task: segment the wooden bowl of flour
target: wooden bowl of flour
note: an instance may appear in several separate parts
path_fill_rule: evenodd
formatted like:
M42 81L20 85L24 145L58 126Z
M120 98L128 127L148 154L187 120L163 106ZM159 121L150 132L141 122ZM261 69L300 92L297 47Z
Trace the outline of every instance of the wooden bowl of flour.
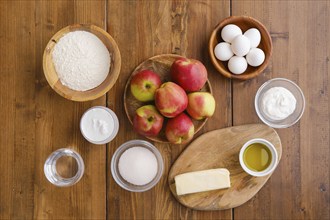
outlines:
M66 27L57 32L50 40L47 45L44 51L43 58L43 68L45 76L50 86L60 95L67 99L75 101L87 101L96 99L102 96L110 90L113 86L118 78L120 72L121 64L121 57L119 49L114 39L103 29L93 25L87 24L75 24ZM54 65L52 58L52 53L57 42L66 34L74 31L86 31L91 33L98 37L101 40L108 50L110 54L111 60L109 72L107 76L103 82L95 88L85 91L80 91L74 90L62 84L59 78Z

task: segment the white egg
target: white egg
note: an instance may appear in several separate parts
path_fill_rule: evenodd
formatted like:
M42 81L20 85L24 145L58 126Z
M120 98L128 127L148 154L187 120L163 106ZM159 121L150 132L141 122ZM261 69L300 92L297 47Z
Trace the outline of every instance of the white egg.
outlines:
M228 65L228 67L230 71L234 74L240 74L244 73L247 68L247 62L245 58L244 57L234 56L229 60Z
M221 34L222 39L228 43L231 43L234 38L239 35L242 35L242 32L240 28L236 25L233 24L229 24L227 25L222 29Z
M265 55L263 51L261 49L257 48L252 48L248 54L247 53L246 59L249 65L255 67L259 66L263 63L265 59Z
M249 39L251 44L251 48L257 48L260 43L261 39L261 35L258 29L254 28L250 28L252 29L248 29L244 34L244 36L245 36Z
M221 60L222 61L227 61L234 55L231 49L231 48L230 44L225 42L220 42L222 43L217 44L215 48L214 49L214 53L217 59Z
M231 48L234 54L238 56L244 56L249 52L250 48L250 41L247 37L243 35L238 35L240 36L235 37L233 41L232 42Z

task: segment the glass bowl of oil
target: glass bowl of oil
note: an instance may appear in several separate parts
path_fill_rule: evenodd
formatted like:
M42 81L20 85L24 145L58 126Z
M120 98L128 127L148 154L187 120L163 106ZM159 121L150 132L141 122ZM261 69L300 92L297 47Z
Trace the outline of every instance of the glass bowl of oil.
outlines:
M239 158L240 164L244 171L253 176L258 177L266 176L272 173L275 169L278 163L278 156L277 151L273 144L265 139L258 138L250 140L244 144L240 151Z

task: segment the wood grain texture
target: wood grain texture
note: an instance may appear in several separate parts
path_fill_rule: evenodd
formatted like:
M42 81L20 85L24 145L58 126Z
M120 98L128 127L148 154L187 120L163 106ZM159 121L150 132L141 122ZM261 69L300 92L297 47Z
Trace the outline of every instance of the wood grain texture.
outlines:
M42 70L42 54L47 43L53 34L63 27L73 23L90 22L104 27L105 13L105 2L41 1L0 1L0 37L1 41L0 70L0 98L1 108L0 145L1 151L0 170L1 174L0 189L0 219L66 219L70 218L83 219L98 219L105 218L106 200L105 194L106 190L105 166L106 160L105 151L105 145L96 147L84 141L79 130L79 121L83 112L90 106L106 104L105 97L91 103L74 103L59 96L49 87ZM58 188L50 184L46 179L43 172L44 162L51 152L61 147L72 147L81 154L85 162L85 174L83 178L77 185L67 188Z
M36 53L37 72L36 77L36 129L35 133L36 137L35 169L34 192L34 218L39 219L104 219L106 215L106 166L106 145L98 146L88 143L81 134L79 128L79 122L82 115L89 107L97 105L106 105L105 96L94 101L82 103L78 103L67 100L55 93L48 84L44 76L42 69L42 56L47 43L56 32L68 25L78 23L92 23L100 27L105 27L105 1L36 1L36 40L37 44ZM83 158L85 165L85 173L83 177L76 185L66 188L59 188L52 185L45 179L43 172L43 164L50 153L57 149L63 147L70 147L77 151Z
M329 12L330 8L329 1L233 1L232 7L233 15L243 15L252 16L259 20L267 27L271 34L274 48L270 66L260 76L253 80L244 82L233 82L233 118L234 126L247 123L259 122L253 106L255 93L261 84L272 77L283 77L292 80L300 86L304 93L306 100L306 107L305 112L299 123L289 128L277 130L282 140L283 152L282 161L268 182L253 199L246 204L234 210L235 219L329 219L329 181L330 177L329 162L329 71L330 35L329 28L330 16Z
M135 98L131 92L130 87L130 83L133 76L139 72L145 70L151 70L159 75L162 82L166 82L170 81L170 69L174 61L183 57L175 54L161 54L147 59L137 66L132 73L126 83L123 97L124 101L124 106L127 117L131 124L133 125L133 120L137 109L145 105L150 104L155 105L155 102L147 102L147 103L139 101ZM171 143L167 139L165 133L165 127L168 119L164 116L164 124L162 129L159 134L155 137L145 137L150 140L161 143ZM208 118L201 120L195 120L190 117L194 125L195 135L204 126L208 119ZM208 92L212 94L212 90L211 85L208 80L200 91L204 92Z
M168 181L171 190L176 199L182 204L190 208L201 210L224 210L237 207L243 204L255 196L267 181L272 174L262 177L254 177L245 172L240 165L239 158L239 154L242 147L247 141L257 138L262 138L267 140L273 144L277 151L278 155L278 161L280 161L282 153L282 148L280 139L275 130L263 124L250 124L220 129L208 132L202 135L189 145L179 157L172 166L168 177ZM177 175L190 172L212 169L224 168L229 170L231 186L227 189L217 190L180 196L177 195L174 177Z
M329 43L330 1L232 0L203 0L199 1L179 0L143 1L127 0L48 0L14 0L0 0L0 7L0 195L0 219L106 219L194 219L329 219L329 127L330 109L329 102ZM167 175L172 164L185 147L184 145L155 144L163 156L165 164L165 174L157 186L150 191L143 193L130 193L120 188L112 179L109 167L112 155L119 145L129 140L142 137L134 133L125 114L122 97L127 79L136 66L149 57L165 53L175 53L200 60L206 65L217 105L215 113L196 136L208 131L235 125L260 122L254 110L253 101L255 93L261 84L272 77L285 77L294 81L303 89L306 99L306 110L300 122L291 128L277 130L282 141L283 153L279 166L267 183L248 203L231 211L194 211L179 204L171 194L167 182ZM122 55L121 75L106 97L88 103L74 103L59 96L48 85L42 70L42 54L49 39L60 29L73 23L90 23L106 29L117 42ZM263 23L270 32L273 40L273 54L269 67L255 79L242 82L229 80L219 74L211 63L208 52L208 43L211 32L222 19L229 16L231 11L233 15L244 15L254 17ZM78 184L70 188L57 188L48 183L43 174L43 164L50 153L59 148L71 146L83 156L87 172ZM78 123L83 112L92 105L106 105L117 113L120 123L119 135L106 147L91 145L84 140L80 133Z
M0 179L0 219L21 219L25 218L32 219L34 206L34 181L35 155L36 151L35 146L36 142L35 135L35 91L34 82L36 74L36 56L34 48L36 47L35 37L36 33L34 25L34 15L33 13L35 6L34 2L17 2L15 1L11 3L0 1L0 49L1 53L0 58L0 104L1 108L0 121Z
M213 67L208 57L208 52L207 48L209 36L213 28L220 20L229 15L229 1L150 1L114 1L108 0L108 30L118 43L122 56L122 69L119 79L108 95L108 104L118 115L121 125L118 135L114 141L109 144L108 161L109 167L111 157L120 144L135 138L145 139L135 133L126 117L122 100L122 95L128 78L137 65L148 58L158 54L173 53L200 60L206 65L212 86L215 90L214 94L218 103L215 114L195 137L206 131L221 127L225 127L231 124L230 82L222 78ZM156 186L152 190L142 193L130 193L120 188L114 181L109 172L108 181L108 211L108 219L231 219L231 211L205 212L194 211L179 204L171 194L167 182L167 174L171 165L185 147L184 145L156 144L155 144L160 151L163 157L165 166L164 175Z

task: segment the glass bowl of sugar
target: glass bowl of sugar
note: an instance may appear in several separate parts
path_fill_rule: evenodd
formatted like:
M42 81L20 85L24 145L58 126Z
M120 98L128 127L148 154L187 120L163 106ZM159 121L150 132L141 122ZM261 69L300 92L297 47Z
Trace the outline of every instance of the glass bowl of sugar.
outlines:
M117 184L121 187L129 191L134 192L142 192L147 191L154 187L158 183L162 176L164 168L164 163L161 155L159 151L155 146L150 143L146 141L140 140L131 140L121 145L115 152L112 158L111 165L111 169L112 175Z

